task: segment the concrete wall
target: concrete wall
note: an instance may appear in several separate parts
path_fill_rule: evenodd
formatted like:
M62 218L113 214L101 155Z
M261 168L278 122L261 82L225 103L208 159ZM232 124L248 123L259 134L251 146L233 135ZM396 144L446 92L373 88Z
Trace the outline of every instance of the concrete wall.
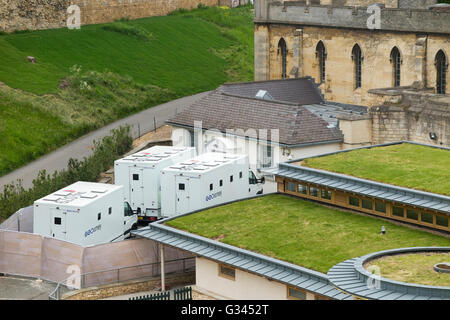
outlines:
M78 5L81 10L81 21L82 25L110 22L121 18L128 17L132 19L164 15L181 8L190 9L195 8L201 3L205 5L214 6L219 4L219 0L173 0L169 1L165 0L54 0L50 1L46 0L0 0L0 31L28 30L58 28L65 27L68 16L67 9L70 5Z
M235 300L287 300L287 285L274 281L270 281L262 277L237 269L234 280L229 279L219 276L219 264L213 261L203 258L196 257L196 285L201 288L218 295ZM314 294L307 293L307 300L314 300Z

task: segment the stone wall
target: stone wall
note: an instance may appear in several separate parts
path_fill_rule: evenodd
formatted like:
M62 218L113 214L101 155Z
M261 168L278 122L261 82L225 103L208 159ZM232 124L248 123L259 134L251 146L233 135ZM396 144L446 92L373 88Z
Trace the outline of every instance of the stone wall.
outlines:
M220 0L0 0L0 31L10 32L16 30L23 30L27 29L31 30L57 28L65 27L68 16L67 9L70 5L78 5L81 10L81 25L111 22L117 19L124 18L136 19L145 17L166 15L172 11L182 8L187 9L195 8L201 3L205 5L212 6L218 5Z
M161 286L161 277L156 277L144 281L140 280L130 281L125 283L115 284L99 287L93 287L79 290L64 294L61 300L95 300L141 292L154 291L159 286ZM176 286L185 286L195 284L195 271L192 272L167 275L165 280L167 288L169 288Z
M326 62L325 81L320 87L327 100L369 106L374 105L372 98L368 93L370 89L393 87L394 81L393 64L391 60L391 51L396 46L401 54L401 86L409 86L416 82L421 83L422 87L436 88L436 75L435 58L438 51L442 50L450 55L450 35L421 35L414 33L403 33L387 31L374 32L366 29L347 29L330 27L300 26L279 23L263 24L256 23L255 28L255 80L281 79L282 57L278 44L282 37L287 45L287 68L288 78L310 76L316 79L320 79L320 71L319 60L316 54L316 48L319 41L323 42L327 51ZM362 66L362 87L355 89L355 83L354 62L352 58L352 49L357 44L361 47L363 59ZM450 69L447 73L447 83L450 83Z
M372 116L372 136L374 144L391 142L405 140L428 144L433 144L439 146L450 147L450 95L442 96L433 94L410 91L406 91L398 95L389 97L390 102L386 102L384 105L371 108L370 112ZM435 133L437 140L430 139L430 133Z

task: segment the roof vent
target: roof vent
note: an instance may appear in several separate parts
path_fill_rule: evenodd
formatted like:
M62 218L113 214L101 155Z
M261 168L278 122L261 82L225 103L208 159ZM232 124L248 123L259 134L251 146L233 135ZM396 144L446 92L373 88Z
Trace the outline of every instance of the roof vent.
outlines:
M274 100L274 98L265 90L259 90L255 97L258 99L267 100Z

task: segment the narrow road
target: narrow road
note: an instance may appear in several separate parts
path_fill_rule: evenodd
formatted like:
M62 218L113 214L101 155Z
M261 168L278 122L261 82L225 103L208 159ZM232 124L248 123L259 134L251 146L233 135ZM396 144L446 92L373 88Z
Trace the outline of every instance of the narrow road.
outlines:
M22 179L23 186L27 188L32 186L32 181L37 175L39 171L44 169L51 174L56 170L61 170L67 167L67 163L70 158L82 159L92 154L93 140L99 140L108 135L112 129L120 127L122 125L128 124L132 126L131 130L133 138L139 137L139 130L141 135L149 132L155 128L154 122L156 118L156 128L164 125L166 121L185 109L191 104L207 95L210 92L204 92L191 96L185 97L162 104L148 109L108 125L102 128L85 135L70 143L10 173L4 176L0 177L0 190L3 190L4 185L8 184L18 179Z

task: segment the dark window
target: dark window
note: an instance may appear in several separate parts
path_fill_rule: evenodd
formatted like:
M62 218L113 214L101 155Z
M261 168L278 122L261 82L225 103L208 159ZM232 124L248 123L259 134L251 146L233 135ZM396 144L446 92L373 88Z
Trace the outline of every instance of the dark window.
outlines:
M235 269L233 268L222 265L220 265L219 274L224 277L229 278L234 280L235 278Z
M418 220L419 215L418 211L410 209L407 209L406 211L406 215L408 219L417 220Z
M307 186L299 184L298 187L298 192L302 194L305 194L306 196L307 192Z
M360 88L362 85L362 54L361 49L357 43L353 48L352 53L352 58L354 65L354 76L355 86L354 84L355 89Z
M393 206L392 210L394 211L392 212L394 216L403 217L404 217L404 209L403 207L399 207Z
M386 204L384 202L376 201L375 204L375 211L379 212L386 213Z
M62 223L62 219L59 217L55 217L54 220L54 224L57 225L61 225Z
M373 208L373 204L372 200L364 199L362 199L362 208L370 210L374 209Z
M139 179L139 174L133 174L133 179L134 181L138 181Z
M349 204L353 206L358 207L360 206L360 199L355 197L349 196Z
M435 60L436 69L437 75L437 81L436 85L437 93L440 94L445 94L446 92L446 80L447 64L446 57L445 53L441 50L437 53Z
M322 41L319 41L319 42L316 47L316 56L318 60L319 64L320 76L320 82L323 83L325 82L325 73L326 67L325 63L327 54L326 51L325 47Z
M427 223L433 224L433 215L429 213L421 212L421 221Z
M230 178L230 182L233 182L233 175L231 175Z
M443 216L437 215L436 216L436 225L447 227L448 227L448 218Z
M392 64L393 70L393 83L394 87L396 87L400 86L401 74L401 57L400 52L397 47L394 47L391 52L390 60Z
M288 182L287 185L286 189L289 191L295 192L296 190L296 184L292 182Z
M319 197L319 189L314 187L310 187L309 191L309 195L315 197Z
M329 190L322 189L321 192L321 198L329 200L333 199L332 198L332 192Z
M190 135L190 145L191 147L195 147L195 135L194 131L189 131Z
M223 180L220 180L219 183L220 187L224 186L223 185Z
M98 213L98 220L101 220L101 213Z
M210 191L214 190L213 189L213 184L210 184Z
M301 300L306 300L306 293L297 289L296 289L289 287L288 290L288 297L291 298Z
M108 212L108 214L112 214L112 207L109 207Z
M243 178L243 172L240 172L239 174L239 178Z
M185 190L185 184L184 183L180 183L179 186L179 190Z
M278 44L278 56L280 57L281 54L281 78L283 79L287 78L287 48L285 40L282 38L281 38Z

